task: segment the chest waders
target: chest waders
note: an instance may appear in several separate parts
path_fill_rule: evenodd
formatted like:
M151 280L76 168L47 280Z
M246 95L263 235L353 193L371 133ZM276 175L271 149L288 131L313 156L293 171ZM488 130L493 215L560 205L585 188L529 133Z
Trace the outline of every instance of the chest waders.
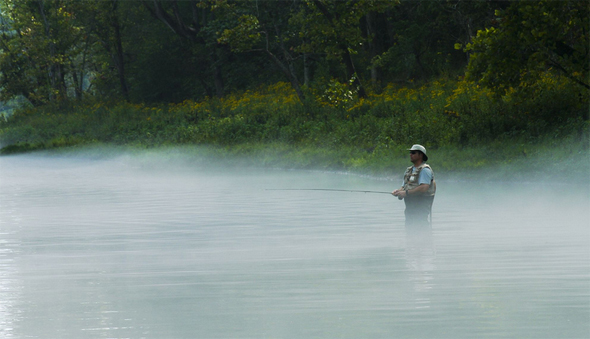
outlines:
M406 207L405 213L407 224L422 223L426 222L432 225L432 207L436 189L436 184L434 176L434 173L429 165L424 163L417 167L415 172L413 172L413 165L407 168L404 174L404 184L402 188L405 190L410 190L420 186L419 181L418 182L421 171L425 168L429 168L432 174L431 182L427 191L421 194L412 196L408 196L404 199Z

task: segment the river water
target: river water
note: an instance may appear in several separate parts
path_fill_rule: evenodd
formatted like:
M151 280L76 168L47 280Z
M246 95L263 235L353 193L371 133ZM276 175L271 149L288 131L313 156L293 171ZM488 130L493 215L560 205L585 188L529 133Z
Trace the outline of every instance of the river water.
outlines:
M0 338L465 338L588 338L590 334L590 201L587 182L567 185L439 180L431 230L405 229L402 202L387 194L311 191L273 191L278 188L319 188L391 191L399 186L400 177L389 180L328 172L242 169L153 156L124 155L107 157L35 155L0 157Z

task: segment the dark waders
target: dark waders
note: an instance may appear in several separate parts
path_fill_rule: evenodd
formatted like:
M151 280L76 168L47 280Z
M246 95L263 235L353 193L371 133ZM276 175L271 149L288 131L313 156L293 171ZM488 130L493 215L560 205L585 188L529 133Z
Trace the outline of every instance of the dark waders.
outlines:
M411 196L404 198L406 208L405 209L406 226L431 226L432 218L431 213L434 196ZM429 214L430 216L430 222L429 219Z

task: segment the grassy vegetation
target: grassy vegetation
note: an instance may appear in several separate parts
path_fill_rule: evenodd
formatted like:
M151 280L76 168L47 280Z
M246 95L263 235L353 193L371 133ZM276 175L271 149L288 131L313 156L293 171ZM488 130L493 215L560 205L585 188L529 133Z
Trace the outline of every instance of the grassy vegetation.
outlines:
M308 89L310 100L302 104L287 84L280 83L264 88L198 102L187 101L180 104L149 106L121 102L109 103L96 102L72 103L21 110L0 123L0 142L3 154L86 145L122 145L136 149L185 145L207 145L208 154L275 167L306 168L324 168L381 174L398 171L408 165L406 148L415 143L423 144L432 154L429 162L441 173L474 173L489 172L491 178L503 178L509 166L548 173L563 166L574 165L573 172L587 176L590 170L588 155L589 126L588 119L588 93L565 79L547 74L537 84L499 96L475 84L462 80L442 79L424 84L411 84L407 86L390 86L363 99L356 98L347 86L334 82L324 88Z

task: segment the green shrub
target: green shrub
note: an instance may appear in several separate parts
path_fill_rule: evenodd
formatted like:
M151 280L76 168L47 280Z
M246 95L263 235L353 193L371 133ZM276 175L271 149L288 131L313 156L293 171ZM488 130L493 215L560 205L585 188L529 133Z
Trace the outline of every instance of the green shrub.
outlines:
M463 80L444 79L402 87L390 85L378 93L371 93L365 98L357 98L343 84L333 83L330 88L308 89L309 99L302 104L288 84L280 83L260 89L197 102L187 101L177 104L150 106L120 102L105 103L93 101L55 105L18 110L9 119L0 119L0 143L5 147L3 154L100 142L108 144L137 145L148 147L176 144L215 145L243 151L251 144L253 148L274 145L288 145L294 149L291 161L303 167L316 163L342 168L372 170L385 170L399 163L406 164L405 149L416 142L447 155L434 161L443 169L457 168L458 150L473 150L476 160L466 168L478 168L501 162L508 162L530 152L531 147L519 147L520 151L512 151L509 146L515 143L530 145L542 141L574 137L588 141L588 91L582 91L566 79L547 73L538 83L510 90L501 98L474 83Z

